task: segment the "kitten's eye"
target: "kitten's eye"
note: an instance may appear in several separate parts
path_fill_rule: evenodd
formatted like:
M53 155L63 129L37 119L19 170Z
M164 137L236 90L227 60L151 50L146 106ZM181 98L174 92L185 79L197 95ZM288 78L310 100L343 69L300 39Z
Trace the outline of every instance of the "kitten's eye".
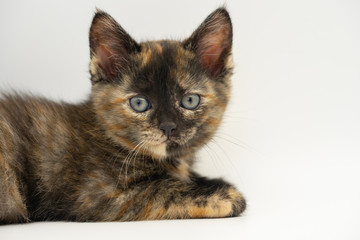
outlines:
M186 109L193 110L199 105L200 101L200 96L196 94L188 94L183 97L181 101L181 106Z
M144 97L139 96L135 96L130 99L130 106L137 112L144 112L148 110L151 106L149 101Z

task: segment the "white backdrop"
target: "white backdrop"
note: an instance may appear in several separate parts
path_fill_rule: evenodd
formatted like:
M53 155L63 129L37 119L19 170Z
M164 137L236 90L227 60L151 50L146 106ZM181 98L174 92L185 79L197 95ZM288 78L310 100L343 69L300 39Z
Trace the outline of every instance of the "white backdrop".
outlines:
M360 2L355 0L307 0L297 1L275 0L229 1L227 6L232 18L234 27L234 55L236 66L236 73L233 79L233 97L221 129L212 143L200 153L197 167L198 171L207 176L220 176L234 183L244 194L248 201L248 208L243 217L230 219L88 224L64 223L39 223L24 225L0 226L0 239L58 239L153 238L190 239L194 238L279 239L360 239L360 28ZM88 30L96 6L108 12L137 40L169 38L181 39L190 35L211 11L222 5L223 1L196 1L190 0L164 1L0 1L0 91L12 89L40 94L53 99L77 102L86 98L90 90L88 67L89 58L88 39Z

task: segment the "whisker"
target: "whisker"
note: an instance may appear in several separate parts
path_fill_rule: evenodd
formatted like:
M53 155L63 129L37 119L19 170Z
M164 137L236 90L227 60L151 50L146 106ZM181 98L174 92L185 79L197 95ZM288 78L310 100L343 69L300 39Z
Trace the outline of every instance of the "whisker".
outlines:
M129 164L127 166L126 173L128 170L128 168L131 163L132 161L133 163L133 170L135 171L134 173L136 176L136 165L135 165L137 158L137 156L141 149L146 143L146 141L142 141L140 145L138 147L134 149L135 153L132 156L129 161Z
M205 145L204 151L205 150L209 156L214 167L217 169L219 168L219 166L214 156L211 148L208 144L207 142Z
M226 141L233 144L234 145L238 146L245 150L249 151L253 153L255 153L261 156L263 156L263 153L260 152L253 147L245 143L241 140L228 134L224 132L220 133L221 134L225 136L216 135L215 137ZM229 137L230 139L230 140L228 139Z
M227 141L227 142L239 147L244 148L242 149L248 150L250 147L246 144L237 139L233 139L231 139L231 140L223 136L221 136L217 134L213 137L216 138L217 138ZM226 136L229 137L231 136ZM224 134L223 132L222 134ZM235 140L236 140L236 141L234 141ZM236 142L237 141L239 141L237 142Z
M235 173L237 177L240 177L240 174L237 168L230 157L229 156L225 150L216 140L212 139L211 142L215 144L220 150L223 154L225 156L226 162L229 162L231 166L231 168L224 168L227 169L232 169Z
M119 182L119 178L120 180L122 173L123 175L123 168L125 171L125 184L127 184L126 182L127 178L128 164L129 161L132 156L137 148L143 143L141 142L139 143L131 150L130 151L126 157L123 161L119 174L118 180ZM124 168L125 165L125 170Z
M217 151L214 150L214 148L211 149L217 157L216 159L220 161L220 165L225 169L226 169L226 166L224 164L223 158L218 155ZM219 144L215 141L217 140L211 139L210 142L216 145L213 146L217 146L219 149ZM228 155L224 152L225 153L225 157L227 157L229 159Z

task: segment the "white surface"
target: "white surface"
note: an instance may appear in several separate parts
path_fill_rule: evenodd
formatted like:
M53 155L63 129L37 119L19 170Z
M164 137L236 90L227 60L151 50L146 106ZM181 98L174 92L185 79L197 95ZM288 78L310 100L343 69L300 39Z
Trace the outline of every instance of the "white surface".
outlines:
M0 227L0 239L103 239L112 238L151 239L159 238L188 239L346 239L360 239L360 37L360 1L323 1L317 0L287 1L275 0L237 1L226 1L234 24L234 53L236 65L236 73L233 79L233 98L218 136L199 156L198 170L206 176L221 176L236 184L248 199L248 209L243 217L228 219L87 224L71 223L41 223ZM0 1L0 85L2 89L12 88L41 94L53 98L75 102L85 98L90 90L88 69L89 55L87 34L95 6L107 11L137 40L156 39L172 37L178 39L188 36L212 10L221 5L222 1L165 1Z

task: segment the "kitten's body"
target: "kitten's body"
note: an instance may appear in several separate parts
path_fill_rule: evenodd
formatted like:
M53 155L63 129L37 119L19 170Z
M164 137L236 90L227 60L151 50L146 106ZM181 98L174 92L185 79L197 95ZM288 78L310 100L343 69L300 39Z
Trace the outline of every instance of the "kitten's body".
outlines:
M231 24L226 11L221 8L212 14L191 37L183 42L167 41L146 42L139 44L132 40L114 20L104 12L97 12L90 33L92 89L91 99L79 105L53 102L45 99L7 94L0 101L0 223L22 222L30 220L117 221L132 220L238 216L245 208L245 201L235 188L221 180L211 180L200 177L191 170L195 152L211 138L220 122L229 97L231 69L231 39L227 40L231 31ZM128 103L135 96L140 96L151 104L145 111L134 111ZM201 96L199 106L190 110L180 104L184 96ZM218 41L219 46L212 43Z

